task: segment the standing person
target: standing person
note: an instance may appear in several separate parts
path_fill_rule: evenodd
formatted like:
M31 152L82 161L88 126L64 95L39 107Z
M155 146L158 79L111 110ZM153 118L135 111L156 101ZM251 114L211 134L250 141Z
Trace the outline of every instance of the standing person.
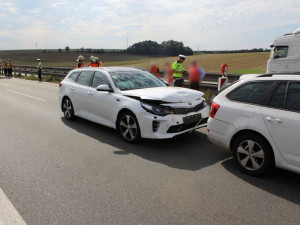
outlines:
M84 57L81 55L79 55L77 61L78 62L77 67L78 68L84 67L84 62L83 64Z
M200 83L202 79L201 71L200 68L201 68L197 62L195 61L197 60L193 60L191 63L189 70L189 76L190 88L199 91L200 87Z
M13 67L11 59L8 59L7 70L8 78L12 78L12 69Z
M6 78L7 78L8 66L5 60L3 62L3 69L5 77Z
M38 71L38 78L41 83L42 80L42 75L41 77L42 68L42 64L41 59L37 59L38 63L37 67Z
M97 58L98 57L92 56L88 59L90 59L89 67L98 67Z
M163 78L166 83L168 83L168 85L173 86L173 72L171 64L168 62L166 62L165 65L164 72L164 76Z
M182 55L179 55L179 57L177 61L176 61L172 64L173 76L175 81L174 82L174 86L181 87L183 86L183 81L184 81L182 76L184 71L183 70L183 66L182 64L186 57L187 56Z
M153 62L152 62L150 66L149 72L156 76L158 79L160 75L159 71L159 68L157 64Z
M2 62L1 64L2 60L0 58L0 74L2 74Z

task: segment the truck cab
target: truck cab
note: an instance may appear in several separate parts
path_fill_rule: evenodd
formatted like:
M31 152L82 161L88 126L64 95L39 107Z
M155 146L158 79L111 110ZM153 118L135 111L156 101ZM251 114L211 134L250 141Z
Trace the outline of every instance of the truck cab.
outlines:
M297 29L297 30L290 34L286 34L282 36L277 37L273 42L270 47L271 47L271 52L270 57L267 63L267 73L289 73L300 72L300 28Z

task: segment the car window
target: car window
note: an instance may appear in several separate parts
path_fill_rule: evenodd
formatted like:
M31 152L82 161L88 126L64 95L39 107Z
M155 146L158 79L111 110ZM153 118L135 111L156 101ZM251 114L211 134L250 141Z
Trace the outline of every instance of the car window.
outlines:
M300 112L300 82L291 82L289 85L287 95L286 105L286 109L294 111L296 111Z
M248 83L234 90L227 95L227 97L231 100L249 103L258 104L260 103L263 97L264 97L270 86L273 82L250 82L252 83Z
M276 58L283 58L287 57L288 53L288 46L276 46L274 49L273 57Z
M73 72L69 77L71 80L76 81L77 78L80 73L81 72Z
M96 73L95 71L95 73L92 84L93 87L99 87L97 86L105 84L108 85L110 88L110 83L108 79L105 74L102 73L97 71Z
M147 72L143 71L126 71L124 72L116 72L110 73L111 76L114 83L119 89L123 91L125 90L140 89L147 88L160 87L164 87L166 86L162 81L151 74Z
M271 107L278 108L284 108L285 96L286 92L287 82L283 82L279 84L279 85L275 91L269 103L270 108Z
M78 76L77 81L77 83L88 86L90 86L90 83L92 75L95 72L91 71L84 71Z

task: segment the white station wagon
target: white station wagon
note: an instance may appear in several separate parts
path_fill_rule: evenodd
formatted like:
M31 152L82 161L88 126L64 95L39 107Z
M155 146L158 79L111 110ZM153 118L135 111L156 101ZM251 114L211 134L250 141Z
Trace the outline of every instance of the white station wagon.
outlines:
M60 106L67 120L72 120L77 116L118 130L124 139L129 142L135 142L142 138L149 138L158 139L171 138L177 135L189 132L193 130L207 125L209 111L204 99L202 92L184 88L166 86L162 81L146 71L137 68L125 67L115 67L93 68L85 68L72 70L59 85L59 94Z
M211 106L210 117L208 121L208 139L215 144L232 151L234 159L239 168L246 173L252 175L261 175L269 171L274 165L281 168L300 173L300 75L267 75L269 74L255 77L245 76L243 80L239 81L224 89L214 98Z

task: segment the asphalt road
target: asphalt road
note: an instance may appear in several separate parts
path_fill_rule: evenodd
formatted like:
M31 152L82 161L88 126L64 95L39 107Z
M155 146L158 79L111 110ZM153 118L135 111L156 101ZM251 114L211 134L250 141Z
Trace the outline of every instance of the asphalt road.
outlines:
M0 79L0 187L26 223L42 225L53 224L203 224L300 224L300 175L277 169L271 175L261 178L250 177L239 172L234 164L230 153L209 143L206 138L205 128L190 135L166 141L145 140L136 146L123 141L114 130L82 119L71 122L65 120L58 106L58 85L15 79ZM4 213L0 203L0 216Z

